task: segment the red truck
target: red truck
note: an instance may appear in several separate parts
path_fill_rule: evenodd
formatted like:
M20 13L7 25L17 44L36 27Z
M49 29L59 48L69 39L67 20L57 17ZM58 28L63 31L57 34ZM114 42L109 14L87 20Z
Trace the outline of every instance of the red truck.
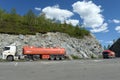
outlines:
M66 52L65 48L53 47L48 48L42 47L29 46L25 46L24 45L23 50L22 52L25 57L24 58L28 60L33 59L31 60L42 59L57 60L61 60L65 59ZM16 46L7 46L3 49L5 50L2 52L2 59L5 59L9 61L12 61L18 58L17 54L16 56L17 50Z
M115 57L115 53L113 51L109 50L104 50L102 53L104 59L113 58Z
M107 51L105 50L103 53L103 57L105 58L109 58L109 54L110 55L112 55L110 57L113 57L120 58L120 38L117 39L117 40L113 42L113 44L109 47ZM113 55L110 54L113 53Z

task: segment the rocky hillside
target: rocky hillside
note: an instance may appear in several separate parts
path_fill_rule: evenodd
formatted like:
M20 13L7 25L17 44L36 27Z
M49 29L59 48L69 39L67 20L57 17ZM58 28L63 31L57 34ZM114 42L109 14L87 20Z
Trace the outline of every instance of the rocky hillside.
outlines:
M62 47L66 49L66 52L69 57L70 58L71 58L70 55L75 56L73 57L77 56L79 58L88 58L97 57L103 50L103 49L99 43L93 35L91 33L91 36L86 36L82 39L78 39L71 37L68 35L64 33L61 33L57 32L55 33L50 33L44 34L38 33L35 35L14 35L4 34L0 34L0 52L2 52L3 48L3 47L8 46L12 44L15 44L18 48L17 47L18 51L17 49L18 54L22 54L22 47L25 45L33 46L42 47Z

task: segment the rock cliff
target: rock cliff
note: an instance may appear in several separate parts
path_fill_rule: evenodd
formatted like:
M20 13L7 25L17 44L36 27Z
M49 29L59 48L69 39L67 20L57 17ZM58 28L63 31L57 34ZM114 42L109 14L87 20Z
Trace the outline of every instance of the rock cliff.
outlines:
M32 46L43 47L62 47L66 49L66 52L69 57L70 58L71 58L70 55L75 56L77 56L79 58L87 58L98 57L98 56L103 50L103 49L95 37L91 34L90 36L86 36L82 39L79 39L71 37L68 35L64 33L58 33L60 32L53 33L49 32L45 34L37 33L35 34L37 35L14 35L4 34L0 34L0 52L2 52L2 51L5 46L10 46L8 45L15 44L17 47L17 52L18 54L22 54L22 47L26 45Z

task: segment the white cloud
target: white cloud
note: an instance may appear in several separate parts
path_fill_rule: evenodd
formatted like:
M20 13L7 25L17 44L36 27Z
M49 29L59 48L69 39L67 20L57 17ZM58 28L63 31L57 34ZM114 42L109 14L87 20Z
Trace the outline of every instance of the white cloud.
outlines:
M120 26L118 26L114 29L119 33L120 33Z
M101 7L102 6L98 6L91 1L85 2L87 1L78 1L72 5L73 9L74 12L78 13L83 20L83 22L84 26L92 28L92 30L90 31L95 32L107 32L108 31L107 28L107 23L104 23L104 18L102 14L99 14L102 12Z
M116 19L114 19L111 21L117 24L120 23L120 20Z
M100 43L109 44L113 44L114 42L115 41L109 40L110 41L99 40Z
M71 25L75 26L79 24L79 20L71 19L67 20L66 21L67 24L73 24Z
M59 5L55 5L55 6L50 7L52 6L44 7L46 8L42 9L43 14L44 12L46 17L46 18L50 19L54 19L60 21L61 23L65 23L63 22L65 21L70 18L70 17L74 15L71 11L65 9L61 9L60 10Z
M37 7L35 7L35 10L41 11L41 8Z
M100 27L97 27L90 30L90 31L94 33L99 32L107 32L110 31L106 28L108 28L107 25L109 24L105 23Z

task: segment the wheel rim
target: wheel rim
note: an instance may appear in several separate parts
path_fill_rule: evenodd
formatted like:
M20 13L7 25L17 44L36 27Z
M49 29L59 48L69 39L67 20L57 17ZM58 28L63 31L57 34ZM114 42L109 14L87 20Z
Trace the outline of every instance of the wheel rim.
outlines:
M9 61L13 61L13 57L12 56L8 56L7 59Z
M50 58L50 60L54 60L55 59L54 55L51 55Z

